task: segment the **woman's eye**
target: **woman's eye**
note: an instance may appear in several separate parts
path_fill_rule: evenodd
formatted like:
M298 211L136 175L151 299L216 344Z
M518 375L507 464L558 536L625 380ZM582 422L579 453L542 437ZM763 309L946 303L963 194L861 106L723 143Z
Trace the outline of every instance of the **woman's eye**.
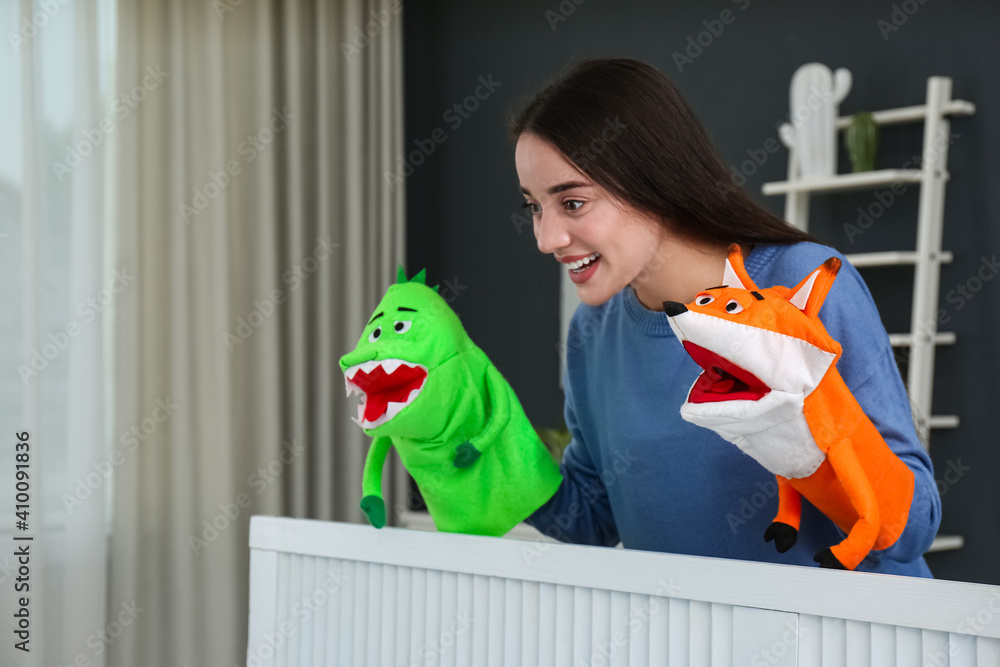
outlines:
M525 202L522 207L527 210L531 215L542 212L540 208L537 204L529 202Z
M696 298L695 303L700 306L704 306L709 304L714 300L714 296L708 295L704 295Z
M371 332L368 338L369 342L374 343L379 337L381 333L381 326L378 326Z
M394 324L394 330L398 333L403 333L409 330L413 321L396 321Z
M574 211L578 210L585 202L578 200L567 200L564 204L564 206L568 205L579 204L579 206L573 207L568 210Z
M734 299L729 301L726 305L726 311L729 313L740 313L743 309L742 305Z

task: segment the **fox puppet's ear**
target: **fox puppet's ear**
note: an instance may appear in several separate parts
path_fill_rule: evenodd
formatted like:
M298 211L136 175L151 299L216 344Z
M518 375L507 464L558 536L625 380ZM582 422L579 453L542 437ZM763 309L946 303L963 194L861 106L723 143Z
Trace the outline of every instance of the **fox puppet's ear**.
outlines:
M731 288L751 290L758 289L746 271L744 265L742 255L739 244L733 243L729 247L723 279L721 285Z
M815 317L820 309L835 279L841 265L840 259L831 256L822 265L807 276L795 287L790 290L789 301L809 317Z

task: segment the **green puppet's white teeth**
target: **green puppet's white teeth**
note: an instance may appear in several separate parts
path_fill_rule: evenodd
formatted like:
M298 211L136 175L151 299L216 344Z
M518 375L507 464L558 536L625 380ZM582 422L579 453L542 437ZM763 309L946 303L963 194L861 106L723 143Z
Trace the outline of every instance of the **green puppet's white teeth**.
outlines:
M351 417L352 421L365 429L377 428L394 417L414 400L422 388L422 382L426 380L427 370L423 365L396 358L391 359L369 360L348 368L344 373L346 397L357 393L361 397L358 407L357 417ZM388 401L384 404L385 412L376 419L368 422L364 417L366 408L368 407L369 397L362 385L372 390L371 379L366 377L381 371L382 377L391 376L402 367L409 370L401 375L405 378L408 372L412 381L412 371L417 370L423 371L421 386L410 390L403 402ZM378 402L381 398L377 397L373 399ZM377 379L376 386L381 383Z
M387 359L382 362L382 367L386 374L390 375L404 362L399 359Z
M389 421L393 418L404 408L415 400L423 388L419 388L411 391L404 402L399 402L389 401L387 404L387 409L385 413L377 419L373 421L368 421L363 418L366 405L366 401L364 397L358 407L358 414L356 418L352 416L353 421L364 429L374 429Z

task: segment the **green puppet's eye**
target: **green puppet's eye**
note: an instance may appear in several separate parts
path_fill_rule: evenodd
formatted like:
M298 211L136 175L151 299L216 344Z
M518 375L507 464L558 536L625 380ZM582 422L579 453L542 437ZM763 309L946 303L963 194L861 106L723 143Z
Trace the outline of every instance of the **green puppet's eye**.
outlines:
M374 329L370 334L368 338L369 342L373 343L379 338L381 331L381 326Z
M410 329L412 321L396 321L394 324L394 330L398 333L404 333Z

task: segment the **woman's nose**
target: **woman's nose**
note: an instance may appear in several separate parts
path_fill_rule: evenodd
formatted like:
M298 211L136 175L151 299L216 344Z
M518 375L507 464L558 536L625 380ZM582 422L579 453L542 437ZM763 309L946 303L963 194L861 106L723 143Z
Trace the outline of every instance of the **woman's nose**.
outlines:
M536 217L534 228L537 242L539 250L543 253L549 254L560 248L567 246L570 241L569 235L565 227L559 217L552 215L546 216L543 212Z

